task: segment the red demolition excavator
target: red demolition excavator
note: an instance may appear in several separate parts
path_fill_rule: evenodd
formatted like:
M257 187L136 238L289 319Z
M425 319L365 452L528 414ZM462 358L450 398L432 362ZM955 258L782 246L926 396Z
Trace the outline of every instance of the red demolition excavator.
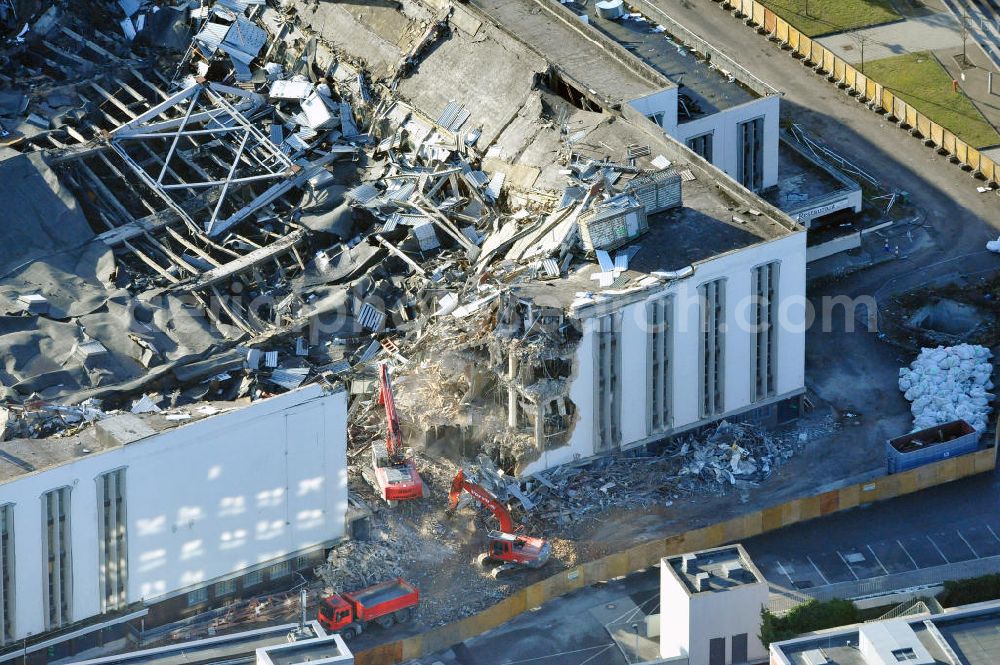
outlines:
M414 460L406 455L403 449L399 422L395 406L388 366L383 362L380 366L378 402L384 407L387 419L387 436L384 442L376 440L372 443L372 468L364 470L363 475L373 486L391 508L401 501L412 500L427 496L427 489L416 469Z
M495 579L504 571L520 568L540 568L546 563L550 555L550 546L544 539L531 537L519 533L523 527L515 527L509 510L493 495L487 489L466 479L461 468L453 480L449 495L448 515L453 515L457 508L463 490L489 509L499 522L500 530L489 532L488 551L477 556L477 561L481 566L486 567L491 564L495 566L490 572Z

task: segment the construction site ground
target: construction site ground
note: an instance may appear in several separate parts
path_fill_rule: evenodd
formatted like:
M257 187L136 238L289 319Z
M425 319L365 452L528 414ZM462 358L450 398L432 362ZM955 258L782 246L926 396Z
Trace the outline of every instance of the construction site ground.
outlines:
M545 536L553 545L553 556L549 564L540 570L511 572L495 581L474 562L485 546L485 526L466 508L450 519L445 514L452 463L420 457L419 469L432 490L430 498L390 509L376 505L372 491L359 484L355 487L377 508L371 536L401 554L401 574L422 590L421 608L411 625L394 627L390 632L374 627L356 640L353 648L361 650L391 639L399 639L460 618L486 608L516 589L554 574L560 570L646 541L704 526L800 496L809 495L883 473L882 434L885 418L857 410L843 411L812 396L815 408L787 430L804 439L801 449L759 486L734 487L673 498L658 504L594 510L578 521L542 532L535 520L527 520L529 535ZM907 405L900 395L895 395L894 420L905 428L908 417ZM600 482L592 487L595 502L601 502ZM631 463L640 468L650 460L638 459ZM637 495L647 488L636 488Z

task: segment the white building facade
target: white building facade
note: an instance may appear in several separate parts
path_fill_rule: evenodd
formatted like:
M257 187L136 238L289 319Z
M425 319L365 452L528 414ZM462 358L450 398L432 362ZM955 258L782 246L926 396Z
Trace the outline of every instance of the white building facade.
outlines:
M235 593L237 586L247 588L291 575L295 557L307 556L344 537L347 506L346 395L343 391L330 392L314 385L161 431L153 431L129 413L92 426L136 438L57 465L11 479L0 486L3 523L2 595L4 643L141 603L150 606L160 603L192 608Z
M768 584L740 545L735 545L661 559L660 612L660 655L664 662L676 665L739 665L767 660L768 653L760 640L761 610L768 602Z
M540 451L539 457L520 471L526 475L572 461L644 445L714 421L754 412L757 417L768 419L767 411L787 402L796 403L805 389L804 373L807 306L805 294L806 234L802 230L694 263L688 275L638 293L614 296L601 303L577 307L569 313L581 331L569 394L577 415L567 444Z
M757 192L778 184L780 96L772 95L762 97L685 121L679 117L678 88L673 87L629 101L630 106L660 126L666 134L678 140L751 191Z

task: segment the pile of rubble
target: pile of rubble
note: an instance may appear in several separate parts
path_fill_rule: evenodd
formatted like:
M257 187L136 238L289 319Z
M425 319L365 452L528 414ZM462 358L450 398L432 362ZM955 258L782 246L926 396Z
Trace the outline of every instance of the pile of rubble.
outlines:
M766 479L774 468L793 454L793 449L762 430L747 424L732 423L722 420L706 437L685 437L677 454L684 462L679 472L683 476L689 475L707 482L736 484L737 480L756 482Z
M566 525L612 508L646 508L657 505L666 506L683 497L725 493L733 489L740 491L764 481L809 440L830 434L838 425L831 417L807 430L799 428L780 434L773 434L753 425L723 421L701 433L676 438L661 455L645 457L617 457L593 461L584 466L566 465L535 474L523 479L515 479L496 467L487 456L481 455L467 469L467 475L489 490L502 501L511 505L520 519L527 521L537 519L557 525Z
M950 347L924 348L908 368L900 368L898 385L907 400L911 402L911 411L914 417L914 431L957 420L963 419L979 432L985 431L991 410L990 403L995 397L989 390L993 388L992 376L993 368L989 361L992 355L990 350L982 346L965 344Z
M398 559L398 546L381 537L385 535L382 531L378 540L362 541L351 540L337 546L330 551L326 563L315 569L315 573L329 589L337 591L354 591L390 579L403 575L403 568Z

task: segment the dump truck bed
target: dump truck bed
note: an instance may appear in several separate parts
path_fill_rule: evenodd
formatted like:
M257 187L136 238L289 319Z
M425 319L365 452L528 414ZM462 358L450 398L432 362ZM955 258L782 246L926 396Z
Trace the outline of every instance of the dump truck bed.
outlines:
M360 618L367 621L417 604L419 600L419 591L400 577L371 586L356 592L342 594L344 598L355 606L356 615Z

